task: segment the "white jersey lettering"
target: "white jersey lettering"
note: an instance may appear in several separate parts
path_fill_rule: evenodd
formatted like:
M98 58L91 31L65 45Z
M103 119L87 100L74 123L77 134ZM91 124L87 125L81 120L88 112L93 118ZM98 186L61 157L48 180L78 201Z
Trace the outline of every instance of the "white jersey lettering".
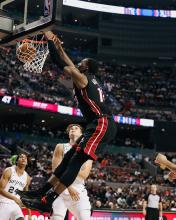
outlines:
M16 166L12 166L11 168L10 166L11 172L12 173L10 178L4 190L12 194L18 198L19 198L19 194L18 196L16 193L17 188L19 190L23 190L25 187L27 183L27 176L28 176L25 170L24 173L20 176L19 177L16 171ZM14 201L5 197L1 195L0 196L0 200L1 202L5 202L9 203L10 202L14 202Z

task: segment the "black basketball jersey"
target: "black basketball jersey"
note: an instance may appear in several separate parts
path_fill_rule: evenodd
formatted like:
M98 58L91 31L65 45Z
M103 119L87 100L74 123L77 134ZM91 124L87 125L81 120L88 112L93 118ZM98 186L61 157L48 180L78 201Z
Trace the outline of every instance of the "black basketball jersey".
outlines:
M81 89L78 89L75 84L74 87L74 93L76 100L77 98L78 105L84 117L88 120L93 120L104 115L111 115L111 113L108 107L105 103L105 95L103 91L102 87L98 81L95 76L87 76L88 82L87 86L85 88Z

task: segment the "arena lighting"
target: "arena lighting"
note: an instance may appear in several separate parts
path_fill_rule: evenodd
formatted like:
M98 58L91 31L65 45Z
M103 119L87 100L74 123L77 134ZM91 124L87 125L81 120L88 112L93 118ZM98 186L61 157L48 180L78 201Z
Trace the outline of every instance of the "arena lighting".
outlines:
M133 8L129 8L117 6L115 6L104 4L95 3L91 2L87 2L79 0L63 0L63 5L73 7L90 10L94 11L98 11L102 12L118 14L129 15L143 16L160 17L165 17L176 18L176 10L161 10L147 9Z

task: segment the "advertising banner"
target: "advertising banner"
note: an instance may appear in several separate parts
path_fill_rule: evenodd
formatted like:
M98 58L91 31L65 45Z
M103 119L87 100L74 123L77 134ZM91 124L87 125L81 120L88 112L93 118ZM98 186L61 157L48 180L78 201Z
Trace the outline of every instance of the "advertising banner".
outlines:
M49 220L49 217L46 215L45 217L42 213L41 215L38 211L35 211L31 210L32 220ZM28 220L28 211L25 207L23 210L24 218L24 220Z
M53 104L45 103L33 100L21 98L19 98L18 101L18 105L21 106L29 108L34 108L44 110L46 111L57 112L58 108L59 107L55 104Z
M119 212L103 211L93 211L92 215L91 220L146 220L141 212L120 211ZM40 212L35 211L31 211L32 216L32 220L49 220L49 216L38 213ZM176 220L176 213L172 212L172 213L165 212L164 214L163 212L163 220ZM27 209L23 209L24 217L25 215L25 220L28 220L28 213ZM78 220L70 213L69 213L68 220Z
M21 106L28 108L39 109L44 111L57 112L61 114L64 114L74 116L83 117L83 116L80 109L67 106L66 106L55 104L46 103L30 99L14 97L12 96L1 96L0 94L0 103L11 104ZM120 124L126 124L140 126L150 127L154 127L154 120L150 119L136 118L127 117L116 115L114 115L114 121Z
M91 220L146 220L141 212L126 212L128 211L119 212L97 211L93 211L92 215ZM176 220L176 213L164 213L163 216L164 216L163 220ZM78 220L72 216L70 212L68 220Z

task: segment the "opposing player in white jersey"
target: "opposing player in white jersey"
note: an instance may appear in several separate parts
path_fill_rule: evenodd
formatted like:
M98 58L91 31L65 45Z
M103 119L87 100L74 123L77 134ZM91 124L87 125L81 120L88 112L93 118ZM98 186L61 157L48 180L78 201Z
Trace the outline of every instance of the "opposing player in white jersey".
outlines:
M22 203L19 196L16 193L17 190L28 190L28 187L30 183L30 178L25 169L27 165L27 157L25 154L21 154L17 156L16 161L16 165L9 167L4 170L0 180L0 219L3 220L24 220L24 216L21 209Z
M87 196L87 191L85 188L85 180L88 176L92 167L93 160L87 160L82 166L80 170L76 179L71 186L67 189L54 201L53 206L53 211L52 220L64 220L64 219L66 215L67 209L78 219L76 220L90 220L91 211L91 207L88 195ZM67 131L70 140L69 143L63 144L57 144L55 149L54 152L52 162L52 167L53 171L54 171L56 167L60 164L63 158L65 153L72 148L72 147L76 142L76 141L82 134L82 128L80 125L76 124L72 124L68 126Z

